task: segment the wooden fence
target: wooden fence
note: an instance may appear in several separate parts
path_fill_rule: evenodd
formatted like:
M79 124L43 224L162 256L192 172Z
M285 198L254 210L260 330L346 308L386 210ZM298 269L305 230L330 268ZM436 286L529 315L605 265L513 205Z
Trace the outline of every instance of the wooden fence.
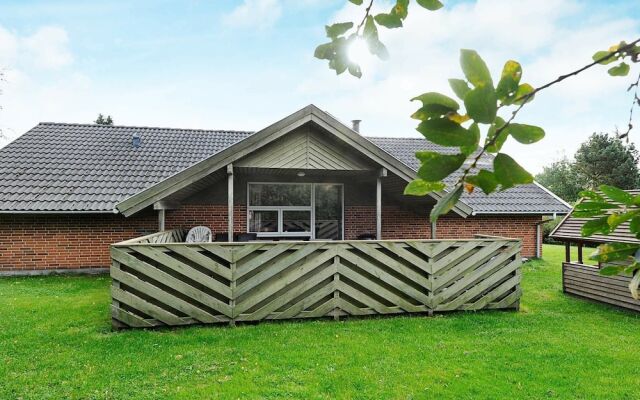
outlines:
M596 301L613 305L637 311L640 311L640 301L636 300L632 297L629 289L630 277L622 276L600 276L598 267L594 266L565 262L562 267L563 277L563 292L590 299Z
M519 240L502 238L482 238L466 240L424 240L210 243L187 244L172 241L184 237L182 232L170 231L112 245L112 314L114 327L146 327L288 319L411 313L431 313L445 311L518 308L521 291L520 286L521 244Z

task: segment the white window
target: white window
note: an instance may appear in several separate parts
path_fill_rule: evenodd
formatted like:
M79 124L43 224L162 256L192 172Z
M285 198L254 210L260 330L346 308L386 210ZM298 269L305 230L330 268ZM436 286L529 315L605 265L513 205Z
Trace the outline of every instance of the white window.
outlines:
M313 239L328 239L337 240L342 239L343 203L342 184L280 183L248 183L248 231L256 233L262 237L307 237Z

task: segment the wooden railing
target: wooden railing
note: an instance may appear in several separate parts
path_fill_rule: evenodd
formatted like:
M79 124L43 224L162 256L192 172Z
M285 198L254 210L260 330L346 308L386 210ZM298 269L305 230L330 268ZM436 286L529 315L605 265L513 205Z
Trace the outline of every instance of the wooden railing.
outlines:
M183 234L173 231L112 245L112 314L114 327L147 327L262 320L353 316L406 313L431 313L445 311L518 308L521 293L520 284L520 240L501 238L487 238L463 240L428 240L204 243L190 244L171 241Z
M562 267L563 291L566 293L586 298L591 300L637 311L640 311L640 301L632 298L629 288L631 277L618 275L610 276L604 276L599 274L599 269L597 266L587 265L571 262L563 262Z

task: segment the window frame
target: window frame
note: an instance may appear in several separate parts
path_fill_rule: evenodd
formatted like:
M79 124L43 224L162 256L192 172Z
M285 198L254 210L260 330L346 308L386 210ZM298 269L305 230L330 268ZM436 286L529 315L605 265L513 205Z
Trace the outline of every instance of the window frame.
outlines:
M255 233L259 238L280 237L307 237L311 240L315 240L315 196L316 185L336 185L341 187L341 240L344 240L344 184L331 182L274 182L248 181L246 188L247 201L246 228L248 233ZM264 185L266 184L271 185L311 185L310 197L310 206L250 206L250 185ZM250 232L250 216L252 211L277 211L278 215L277 232ZM310 214L310 232L283 232L283 211L308 211ZM321 239L325 241L330 239Z

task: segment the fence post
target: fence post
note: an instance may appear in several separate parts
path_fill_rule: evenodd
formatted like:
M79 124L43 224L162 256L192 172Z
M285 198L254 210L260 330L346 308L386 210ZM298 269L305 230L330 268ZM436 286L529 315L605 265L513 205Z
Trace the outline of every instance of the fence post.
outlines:
M236 273L236 268L235 253L231 246L231 260L230 264L231 276L230 284L231 296L230 302L229 302L231 310L231 318L229 322L229 326L234 327L236 326L236 316L237 318L236 309L236 278L237 280Z
M339 297L338 285L339 283L340 278L338 272L339 257L340 256L336 255L333 260L333 266L335 270L333 276L333 280L335 287L333 295L336 306L333 311L334 315L333 314L334 318L335 321L339 321L339 315L337 305Z
M435 283L435 279L433 271L434 264L433 259L433 255L429 255L427 263L428 279L429 286L427 295L428 297L428 303L426 306L428 307L427 314L430 318L434 313L434 297L433 288ZM435 223L434 225L432 229L435 229Z

